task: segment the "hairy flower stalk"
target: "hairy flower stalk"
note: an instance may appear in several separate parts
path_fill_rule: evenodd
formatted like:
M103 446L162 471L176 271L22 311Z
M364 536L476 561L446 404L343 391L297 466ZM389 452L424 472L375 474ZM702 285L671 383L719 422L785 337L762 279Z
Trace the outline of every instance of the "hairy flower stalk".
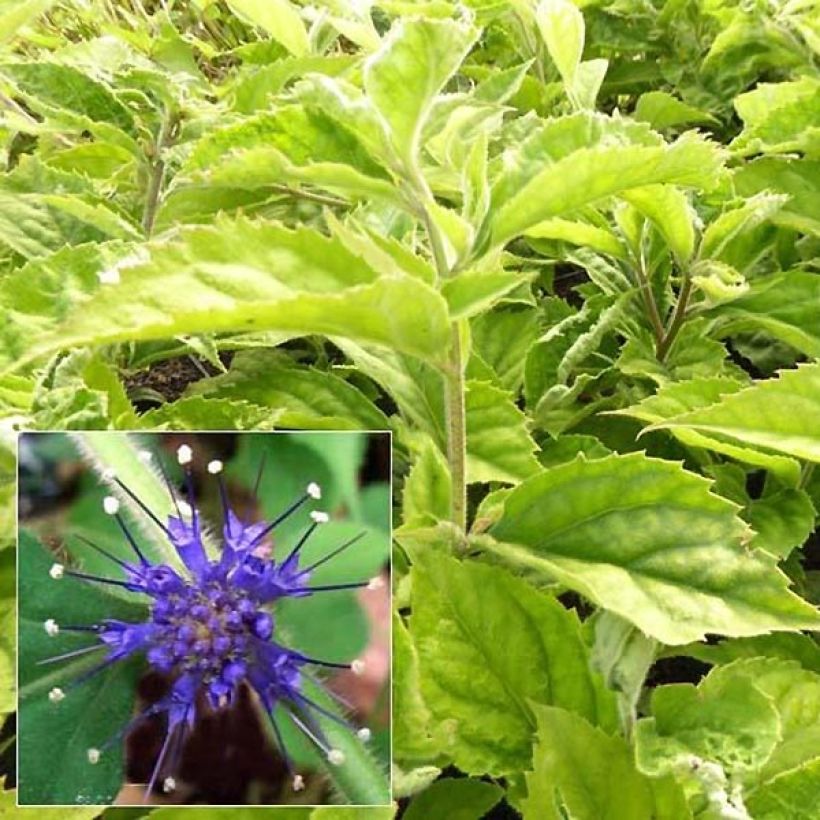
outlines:
M120 577L101 577L54 564L49 573L54 581L70 577L90 583L119 586L149 598L150 616L141 624L106 618L95 624L65 625L50 617L43 625L47 635L57 638L62 631L86 633L97 641L86 647L46 659L40 663L55 663L82 655L103 652L102 660L64 688L54 687L47 696L56 707L77 686L116 663L141 652L152 669L171 678L170 692L129 721L114 737L87 751L89 763L97 763L104 751L142 721L158 713L168 716L164 740L145 792L148 796L164 771L163 790L175 788L175 773L186 737L201 709L223 710L231 706L242 684L252 687L264 707L295 790L303 789L303 777L295 772L273 710L281 704L293 722L332 765L344 765L345 755L328 742L317 719L321 716L343 725L365 742L370 730L355 728L304 693L303 680L316 681L312 668L348 668L361 675L363 662L344 663L312 658L276 640L275 620L269 609L277 600L368 586L373 581L311 586L312 572L361 540L362 532L307 567L300 566L301 550L318 527L328 522L327 513L312 510L305 530L281 561L273 558L264 543L275 528L310 501L321 499L320 487L314 483L274 520L247 524L232 511L221 475L223 463L212 460L207 470L218 479L223 509L223 548L218 559L210 560L203 544L201 515L196 507L190 469L192 450L183 444L176 455L185 472L187 500L178 499L165 476L176 509L164 524L126 485L111 477L163 531L181 558L184 574L166 564L149 562L121 517L119 501L112 496L105 497L102 509L116 520L135 558L126 562L83 537L84 542L118 566Z

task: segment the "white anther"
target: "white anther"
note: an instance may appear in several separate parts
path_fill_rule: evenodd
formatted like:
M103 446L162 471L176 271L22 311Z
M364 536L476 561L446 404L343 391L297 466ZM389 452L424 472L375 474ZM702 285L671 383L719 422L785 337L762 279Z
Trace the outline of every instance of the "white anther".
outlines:
M52 579L62 579L64 572L64 565L55 562L49 570L49 574Z
M357 736L361 741L366 742L370 740L372 736L371 730L367 727L363 727L356 732Z
M356 659L351 662L350 668L355 675L360 676L364 673L365 669L365 662L360 659Z
M188 503L183 500L179 500L177 505L180 513L184 516L192 516L192 508Z
M318 500L321 499L321 489L320 485L314 482L312 482L307 486L306 491L307 495L314 499Z
M292 784L293 790L297 792L301 791L305 788L304 779L302 775L297 774L293 778Z
M100 750L92 747L87 750L87 756L89 763L93 764L97 764L99 762L101 754Z
M63 690L59 687L55 687L50 690L48 697L52 703L57 703L61 701L65 698L65 694Z
M223 462L219 460L213 460L207 464L207 469L210 474L215 475L221 473L223 469Z
M59 626L54 619L47 619L44 623L44 627L45 631L49 637L56 637L59 633Z
M318 511L312 511L310 514L311 519L317 524L323 524L329 522L329 516L326 512Z
M97 276L100 283L104 285L115 285L120 283L120 274L119 270L116 266L111 268L98 272Z
M171 776L169 776L164 779L163 784L163 792L168 793L173 792L176 788L176 780Z
M330 749L327 755L327 758L330 763L337 766L342 765L345 761L345 755L341 750L337 749Z
M103 500L103 508L105 513L112 516L118 514L120 507L120 503L118 499L113 496L106 496Z
M186 444L182 444L177 450L177 460L180 465L188 465L192 460L193 453L191 447Z
M380 589L384 587L384 581L382 577L377 576L370 579L367 585L367 590L376 590Z
M113 480L116 476L116 472L113 468L109 467L104 469L101 474L101 476L104 480L109 481Z
M141 463L146 464L150 464L153 458L153 454L147 450L140 450L137 454L138 459Z

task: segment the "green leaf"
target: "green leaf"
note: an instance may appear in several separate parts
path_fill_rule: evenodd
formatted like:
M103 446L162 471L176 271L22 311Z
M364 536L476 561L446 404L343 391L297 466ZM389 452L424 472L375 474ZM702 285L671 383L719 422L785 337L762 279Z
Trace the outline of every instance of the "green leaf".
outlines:
M0 15L0 42L6 42L11 40L18 34L19 30L48 10L55 0L13 0L13 2L4 4L7 6Z
M252 114L269 108L271 97L280 93L289 81L305 74L316 72L326 76L335 76L343 73L356 63L356 57L352 55L328 55L312 56L288 57L263 66L250 66L240 70L231 88L233 108L243 114Z
M450 514L451 496L451 480L446 460L441 450L429 437L425 436L413 448L417 453L416 459L405 482L402 500L402 522L404 526L417 526L434 523L439 520L446 520Z
M86 808L71 808L63 807L50 809L38 806L36 810L38 817L44 820L92 820L100 816L100 812L104 810L105 806L93 806ZM3 790L5 778L0 780L0 816L21 816L21 812L17 805L18 793L15 789Z
M254 807L232 807L228 808L216 807L199 808L187 806L177 807L166 807L152 809L149 814L156 820L183 820L187 817L192 817L198 820L241 820L253 820L259 816L261 809ZM263 809L265 815L273 820L314 820L314 815L323 810L297 806L285 806L283 807L267 807ZM120 810L115 809L112 816L116 818ZM347 811L342 807L339 811Z
M258 349L238 352L234 358L229 372L209 379L200 380L190 387L187 394L212 399L249 402L267 408L275 415L278 426L302 429L388 429L389 424L386 417L354 386L329 372L299 366L283 353Z
M102 289L56 331L33 347L29 359L75 345L167 338L182 334L250 330L280 330L302 334L319 333L378 344L436 360L448 346L449 328L443 298L415 278L380 277L359 258L346 251L340 243L305 227L290 231L275 223L253 222L242 219L220 219L213 226L185 229L177 242L154 244L149 261L123 270L121 283Z
M15 577L15 550L3 548L0 552L0 720L16 709L15 656L16 652Z
M612 450L595 437L591 435L575 434L563 434L554 439L547 439L541 442L541 450L538 455L539 463L544 467L551 467L573 461L579 454L588 460L603 458L612 453Z
M710 223L704 231L698 255L703 259L719 259L733 239L757 226L777 212L787 199L784 195L762 193L745 200L741 206L725 211Z
M77 688L69 690L66 685L82 672L101 660L102 655L84 656L53 666L38 665L37 661L89 644L87 640L65 635L56 640L46 635L43 624L48 617L64 623L81 624L98 622L100 618L118 618L129 621L144 620L146 608L134 596L132 604L109 594L90 584L70 578L54 581L48 574L54 559L29 532L22 531L20 543L20 628L19 798L21 803L36 804L61 803L110 803L121 786L121 759L116 747L105 753L95 767L89 764L86 754L88 748L99 747L128 721L134 701L140 664L120 662ZM49 700L48 693L56 685L66 690L66 699L56 704ZM60 767L54 768L55 755L60 759Z
M532 770L526 773L527 795L522 807L525 820L561 820L567 816L577 820L617 820L624 818L674 817L681 820L691 816L682 791L672 783L655 784L636 770L628 744L618 737L612 737L580 716L564 709L547 706L535 706L538 734L533 753Z
M651 425L657 425L686 413L710 406L720 401L725 396L735 394L743 388L742 383L726 378L706 378L664 384L654 396L650 396L633 406L612 412L612 414L631 416ZM684 428L670 428L670 432L682 443L690 447L709 449L753 465L767 469L791 486L796 486L800 478L800 466L794 459L766 453L747 446L733 443L719 437Z
M717 321L718 333L723 336L759 330L790 345L808 356L820 358L820 328L817 317L820 312L820 276L815 273L791 271L766 277L753 281L747 293L712 311Z
M820 756L820 675L801 668L795 661L759 657L741 660L713 669L707 679L728 687L737 684L751 690L756 689L768 698L779 718L776 746L757 768L755 779L764 784L790 770Z
M47 256L66 246L94 240L101 241L108 238L108 234L88 227L85 221L61 216L46 201L44 197L36 194L0 192L0 242L15 252L28 259ZM84 207L80 199L73 200L79 209Z
M435 766L424 765L405 770L394 761L391 767L391 788L393 800L397 800L411 796L423 790L436 780L441 773L441 769Z
M625 258L626 250L617 236L608 229L586 223L557 218L553 218L538 223L526 231L525 235L530 238L555 240L585 247L618 258Z
M756 820L780 820L784 818L791 820L813 820L820 797L820 757L816 757L798 767L791 769L763 784L751 792L746 799L746 806Z
M764 549L781 559L786 558L793 549L802 545L813 531L815 527L816 512L810 498L805 491L790 488L773 493L751 503L745 516L756 533L751 542L751 547Z
M661 183L707 188L714 184L720 163L720 154L714 146L699 137L687 134L668 146L625 146L582 148L545 166L531 177L522 187L500 202L492 224L492 238L495 245L502 245L544 220L566 214L632 188Z
M413 610L409 628L419 656L422 696L447 735L447 744L442 748L464 772L500 776L520 771L528 762L535 723L529 702L560 705L578 713L609 729L614 723L614 703L590 668L577 617L553 598L498 568L471 562L460 563L441 554L417 554L412 575Z
M469 482L501 481L515 483L533 474L539 468L534 455L536 447L527 430L524 415L515 405L510 394L502 389L484 381L469 380L466 387L465 407L467 436L467 469Z
M683 470L680 465L634 454L612 456L589 462L579 460L553 468L524 482L507 497L503 519L490 531L497 542L488 544L487 548L512 563L554 578L587 596L597 604L616 613L664 643L678 644L702 638L708 633L742 636L771 631L818 628L820 618L812 607L788 590L788 581L769 555L743 547L750 535L732 503L710 493L708 480Z
M135 123L133 115L108 86L75 67L55 62L27 62L23 63L5 63L0 66L0 73L11 80L19 90L33 100L34 104L40 101L85 117L95 122L108 123L129 134L135 135Z
M685 194L672 186L664 185L652 185L624 192L622 197L643 215L654 223L657 227L679 264L685 265L693 255L695 246L694 213Z
M820 674L820 646L810 635L782 633L780 634L764 635L747 638L727 639L715 644L694 644L681 648L681 652L710 664L727 664L734 660L745 658L769 657L796 661L805 669Z
M503 790L495 784L471 779L461 779L443 778L433 784L413 799L403 816L404 820L425 820L432 817L445 817L449 820L472 820L485 816L503 796Z
M499 307L476 316L471 322L471 331L473 347L486 363L491 366L501 386L515 396L519 393L523 383L526 354L540 332L540 312L535 308L513 305Z
M651 694L651 716L638 721L635 732L637 766L643 771L655 775L673 773L689 765L692 756L720 765L730 773L749 775L762 766L777 745L780 734L780 722L777 711L769 698L749 680L717 676L714 671L696 687L690 684L675 684L658 687Z
M152 430L202 430L207 429L230 430L266 430L275 428L279 420L278 414L265 407L241 400L210 398L194 395L161 405L140 415L136 426L141 429Z
M293 56L300 57L308 53L310 49L308 36L301 18L294 5L286 0L228 0L228 5L234 13L253 24L261 28L289 51Z
M763 157L747 163L736 170L733 179L738 194L749 197L761 192L772 191L788 195L788 201L769 218L776 224L816 236L820 234L820 221L817 216L820 211L820 162L787 156L783 157Z
M306 181L317 174L317 168L341 168L351 175L356 171L361 178L373 177L371 184L385 185L387 174L368 152L355 130L335 123L324 111L297 105L283 105L274 112L267 111L251 117L246 117L231 125L207 134L197 142L181 169L183 175L198 180L200 175L212 184L254 188L290 181L287 175L303 175ZM276 161L277 153L282 158Z
M43 376L33 397L32 408L34 420L31 426L35 429L81 429L130 428L135 426L137 417L115 368L104 359L99 351L79 350L69 354L55 365L53 371Z
M392 616L393 620L393 641L392 645L393 661L393 685L392 689L393 709L393 732L394 754L400 760L427 760L436 755L436 744L432 735L431 713L422 697L419 686L418 656L409 633L399 615L394 611Z
M814 462L820 461L820 430L815 422L820 415L820 364L799 364L796 369L780 371L777 378L759 381L739 392L724 396L715 404L680 415L655 425L649 429L687 429L728 438L732 442L759 447Z
M551 57L565 84L570 88L573 84L581 59L584 47L585 31L584 18L577 6L568 0L541 0L536 8L535 17L537 25Z
M395 22L379 50L368 59L364 71L364 87L368 97L380 114L389 129L392 146L398 157L408 169L414 169L420 145L421 133L435 99L449 79L453 75L472 46L478 34L471 26L451 20L404 18Z
M643 690L649 670L655 660L657 652L657 642L645 635L626 620L610 612L603 611L596 613L591 620L594 631L594 641L591 654L592 667L602 674L608 688L616 692L622 728L626 736L630 736L636 719L638 702Z
M441 372L413 357L390 351L380 350L371 346L358 344L339 339L335 342L353 362L358 369L381 386L384 391L394 399L404 417L420 430L426 433L444 450L446 441L444 423L444 384Z
M472 317L487 311L506 295L516 288L527 282L527 277L516 271L501 271L493 272L467 271L445 281L440 291L447 301L451 317L455 320Z
M688 124L717 124L717 119L707 112L684 103L671 94L661 91L651 91L643 94L639 97L634 114L635 119L649 123L654 129L663 129Z
M813 77L805 76L793 81L778 83L759 83L755 89L735 98L734 105L744 124L744 129L732 143L730 147L741 156L762 153L783 153L799 151L812 158L818 158L817 137L820 126L820 81Z
M429 262L416 254L408 247L390 236L386 236L358 222L352 217L343 223L330 212L325 212L325 220L332 235L338 238L350 252L359 255L375 270L384 275L408 275L420 279L428 284L434 284L436 280L436 273Z
M609 66L608 59L593 59L579 63L572 86L567 89L567 93L575 108L591 110L595 108L595 104Z

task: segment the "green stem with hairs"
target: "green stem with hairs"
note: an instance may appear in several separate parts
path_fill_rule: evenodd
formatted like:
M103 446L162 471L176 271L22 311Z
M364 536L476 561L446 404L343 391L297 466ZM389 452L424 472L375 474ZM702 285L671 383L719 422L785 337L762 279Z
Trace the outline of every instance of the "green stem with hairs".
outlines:
M445 403L447 446L447 458L452 487L450 519L463 533L467 528L466 467L466 448L467 444L466 429L464 361L461 339L461 322L456 321L451 324L450 344L445 369ZM423 216L439 280L443 280L452 276L453 272L447 263L442 238L428 210L424 207Z
M688 304L692 289L692 281L689 275L685 273L675 309L663 338L659 342L656 349L657 360L662 363L665 359L671 347L683 325Z
M151 238L159 206L165 174L166 164L163 155L164 150L173 143L176 133L178 122L177 114L167 110L161 122L158 135L153 150L153 156L149 156L149 177L145 203L142 220L142 225L145 236Z
M638 262L635 269L642 298L646 312L654 333L656 346L660 346L664 337L664 328L657 305L649 278L646 271L642 252L641 258Z

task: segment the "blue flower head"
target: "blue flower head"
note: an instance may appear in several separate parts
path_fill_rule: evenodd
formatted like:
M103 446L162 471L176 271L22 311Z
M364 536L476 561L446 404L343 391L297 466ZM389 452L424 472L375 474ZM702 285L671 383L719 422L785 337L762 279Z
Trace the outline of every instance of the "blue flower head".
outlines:
M66 575L92 582L123 587L150 599L150 615L144 623L133 623L110 619L88 625L63 625L50 618L43 626L48 634L56 638L61 630L87 633L97 639L93 645L45 660L46 664L102 650L105 658L68 686L73 687L133 654L142 652L151 668L173 680L168 693L135 717L112 738L87 752L90 764L96 763L105 749L146 718L162 713L168 717L165 737L145 793L149 795L163 772L163 789L170 792L185 739L201 709L221 710L230 707L243 683L253 689L267 713L295 791L303 787L303 778L296 773L272 711L282 704L295 724L332 765L344 765L344 753L330 746L316 718L321 715L343 725L366 741L370 730L354 728L303 692L303 682L315 667L348 668L361 675L363 662L340 663L312 658L277 641L275 619L270 608L277 600L372 585L378 580L327 586L311 585L312 571L356 543L364 533L357 535L311 565L300 566L300 551L317 528L329 521L326 512L310 511L310 522L284 559L275 560L263 544L275 528L309 502L322 498L319 486L312 482L298 499L271 522L246 523L230 507L218 460L208 463L208 471L218 479L224 515L222 553L217 560L209 559L203 541L200 513L195 504L190 467L192 449L183 444L176 453L186 477L187 502L177 498L165 476L176 510L164 523L125 485L112 475L113 480L164 532L179 555L185 572L147 560L121 516L118 498L106 496L103 509L116 520L135 557L133 561L124 561L86 539L81 539L120 568L120 577L100 577L53 564L49 574L56 580ZM53 688L48 696L55 704L68 695L63 689Z

